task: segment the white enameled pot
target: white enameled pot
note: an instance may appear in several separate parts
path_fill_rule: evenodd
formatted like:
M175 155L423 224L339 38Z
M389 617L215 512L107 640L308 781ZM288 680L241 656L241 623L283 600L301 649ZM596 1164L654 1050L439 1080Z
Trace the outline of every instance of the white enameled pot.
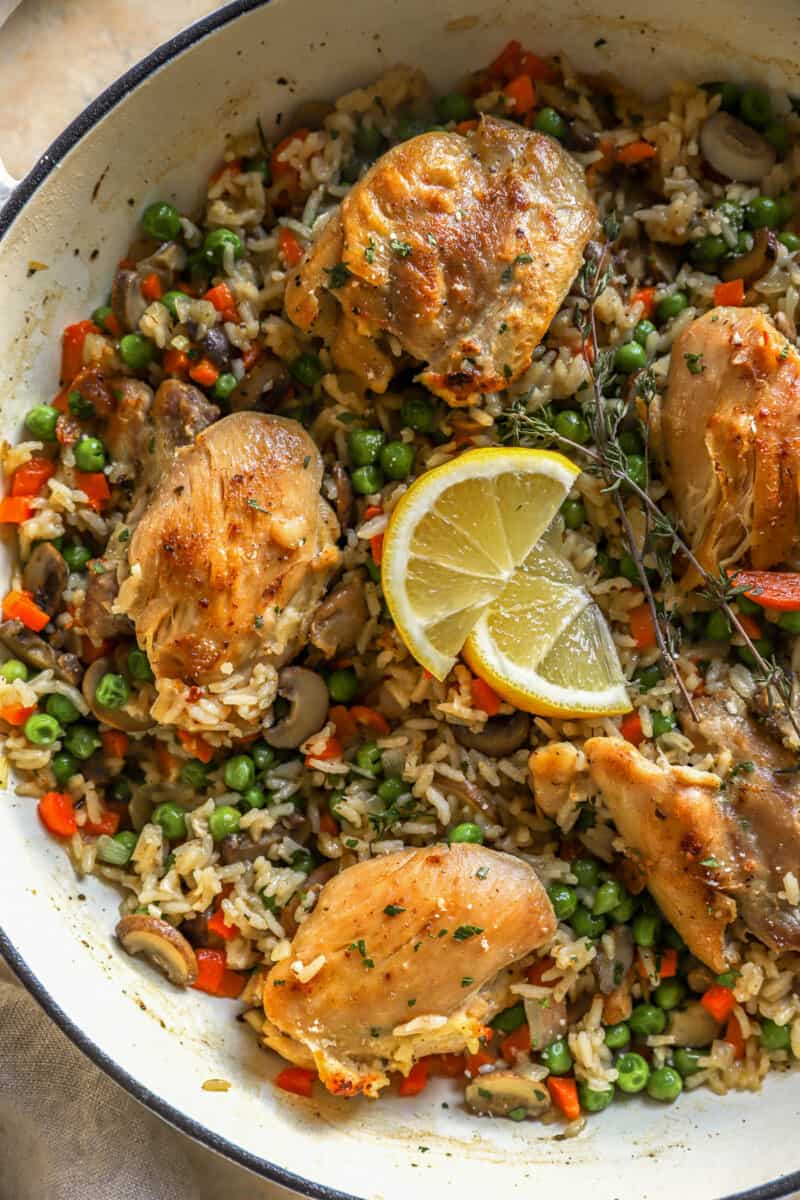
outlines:
M558 1127L472 1119L447 1083L433 1085L416 1099L340 1103L318 1093L312 1102L288 1099L268 1083L278 1064L259 1050L226 1003L170 987L143 964L122 954L112 939L118 896L95 879L77 880L61 848L41 831L32 801L0 796L0 950L56 1022L115 1079L177 1127L253 1170L307 1195L422 1200L535 1194L657 1200L785 1196L800 1187L800 1073L775 1075L760 1094L716 1097L701 1089L668 1108L640 1101L615 1104L574 1140L558 1140ZM70 126L14 192L0 215L0 437L17 439L25 410L55 391L60 330L101 302L139 211L152 198L174 198L191 208L220 155L225 131L247 129L259 115L268 133L287 123L301 100L331 98L399 61L418 64L441 89L492 57L511 36L544 53L564 50L582 69L610 73L651 94L663 92L675 77L748 79L799 90L800 4L790 0L522 0L238 0L178 36L123 77ZM203 1091L202 1082L212 1077L230 1080L227 1093ZM0 576L8 572L9 545L0 546ZM47 268L30 272L32 260Z

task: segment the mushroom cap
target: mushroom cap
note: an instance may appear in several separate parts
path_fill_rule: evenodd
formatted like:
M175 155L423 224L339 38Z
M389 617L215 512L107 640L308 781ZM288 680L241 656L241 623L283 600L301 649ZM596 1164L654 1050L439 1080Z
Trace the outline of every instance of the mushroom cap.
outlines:
M321 729L327 718L329 703L329 692L324 680L314 672L302 667L286 667L279 674L278 694L289 700L291 706L289 714L264 733L264 740L270 745L280 749L297 748L308 738Z
M479 1077L468 1084L465 1090L465 1101L468 1108L474 1113L486 1115L505 1116L516 1109L524 1108L528 1116L538 1115L546 1111L551 1105L549 1094L543 1081L529 1079L509 1071L496 1071Z
M166 921L147 914L131 914L122 918L117 925L116 934L125 951L132 955L142 954L151 961L177 986L190 986L197 978L198 968L195 953L191 945L181 933Z

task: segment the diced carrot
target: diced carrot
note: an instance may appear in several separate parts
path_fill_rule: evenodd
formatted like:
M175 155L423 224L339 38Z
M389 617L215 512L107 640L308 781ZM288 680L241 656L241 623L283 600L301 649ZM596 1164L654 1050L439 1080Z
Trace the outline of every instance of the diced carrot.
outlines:
M64 837L69 837L77 831L77 825L72 797L65 793L49 792L42 796L38 804L38 814L42 822L49 831L57 836Z
M287 267L291 269L301 261L304 251L303 245L294 231L283 226L278 231L278 247Z
M189 377L204 387L212 387L216 382L220 373L218 368L207 358L203 358L198 362L189 368Z
M637 711L623 717L620 728L623 737L637 747L644 739L644 733L642 727L641 718Z
M129 738L125 732L114 730L103 732L101 736L104 751L110 758L121 758L125 756L129 745Z
M719 1022L725 1021L732 1013L736 1003L732 989L716 984L710 987L703 995L700 1002L705 1009Z
M282 155L289 145L296 140L304 140L313 132L307 128L302 128L286 136L277 143L270 158L270 167L273 181L273 185L278 185L280 189L277 199L279 203L292 200L299 192L300 177L296 169L284 160Z
M234 297L226 283L222 282L206 292L204 298L212 303L217 311L222 315L223 320L238 323L240 318Z
M134 259L123 257L118 262L118 268L121 269L131 270L136 268L137 264Z
M783 611L800 611L800 572L755 571L748 570L731 573L729 577L733 586L746 588L745 596L765 608L771 608Z
M521 74L509 82L504 89L504 94L515 115L523 115L529 112L536 104L536 93L529 75Z
M735 1013L732 1013L728 1019L723 1040L733 1047L735 1060L742 1060L745 1056L745 1050L746 1044L739 1021Z
M26 706L15 704L4 706L0 708L0 720L12 726L19 727L25 724L27 720L36 710L36 706Z
M164 743L159 741L156 746L155 751L156 760L161 774L168 779L176 772L179 764L177 758L172 754Z
M641 650L651 648L656 645L656 632L651 610L646 602L629 611L629 620L631 636L634 638L637 648Z
M375 534L370 540L370 547L373 560L376 565L380 565L382 560L384 534Z
M22 496L6 496L0 503L0 523L19 524L29 519L34 510L28 497Z
M426 1087L428 1080L428 1061L424 1059L415 1063L408 1075L400 1080L398 1090L400 1097L412 1097L417 1095Z
M55 472L55 464L48 459L33 457L15 471L12 480L11 497L28 497L36 495Z
M225 940L230 940L237 936L238 932L238 928L228 923L225 919L224 912L219 906L207 922L207 928Z
M100 333L99 328L90 320L84 320L66 327L62 336L62 353L60 382L68 385L83 366L83 353L86 336L90 333Z
M320 832L327 834L328 836L335 837L339 832L339 827L333 816L328 812L322 812L319 819Z
M551 971L555 964L553 958L549 956L544 956L532 964L526 971L526 976L529 983L539 986L547 987L551 987L555 986L555 981L544 981L543 976Z
M478 1075L481 1067L496 1062L495 1056L485 1050L480 1050L474 1054L467 1054L465 1060L465 1072L474 1078Z
M277 1075L274 1082L277 1087L289 1093L307 1098L312 1096L314 1082L318 1077L316 1072L310 1069L294 1066L285 1068Z
M68 412L68 397L71 387L68 385L61 390L52 402L52 406L60 413L65 414Z
M155 272L150 272L141 282L140 287L140 291L143 298L149 301L156 301L162 298L163 292L163 286L159 275Z
M185 352L175 349L169 349L164 352L163 359L163 365L164 369L167 374L180 376L185 375L189 368L190 364L190 360Z
M382 514L383 510L381 506L377 505L370 505L365 509L364 516L364 520L368 521L377 516Z
M341 744L336 737L330 737L321 750L314 754L307 755L305 761L305 766L313 768L314 761L328 761L334 759L341 758L343 753Z
M105 640L98 646L87 637L83 637L81 641L81 658L87 663L91 663L103 657L107 656L113 645L111 641Z
M487 72L491 77L510 77L520 71L523 53L521 43L516 40L510 40L496 58L488 65Z
M456 131L463 135L474 130L478 127L478 121L475 117L471 119L463 120L456 125Z
M50 619L47 613L37 606L29 592L21 590L12 590L6 594L2 606L2 613L5 620L20 620L28 629L39 632L46 626Z
M104 319L104 328L114 337L119 338L123 332L119 321L115 313L112 310Z
M518 1055L529 1052L531 1048L530 1030L527 1022L503 1039L500 1047L503 1058L510 1064L514 1064Z
M372 729L382 736L387 736L390 732L390 727L385 717L374 709L363 705L351 706L350 713L351 715L359 725L364 725Z
M554 1104L569 1121L577 1120L581 1112L576 1081L571 1077L549 1075L546 1080L547 1086Z
M740 306L744 303L745 287L743 279L739 278L731 281L718 283L714 289L714 306Z
M328 716L335 726L337 738L341 741L345 741L355 736L357 729L357 723L347 708L341 705L336 705L329 709Z
M501 704L501 699L483 679L473 676L470 687L473 706L483 711L490 717L495 716L499 711Z
M557 76L557 72L549 63L530 51L524 51L520 59L519 68L520 73L526 75L533 81L552 82Z
M631 305L637 304L641 306L643 317L649 318L653 313L655 306L655 287L646 287L639 289L633 293L630 299Z
M86 472L74 471L75 487L85 493L92 508L99 510L110 497L111 493L108 481L103 472Z
M659 978L662 980L674 977L677 973L677 951L673 948L669 948L661 951L658 961Z
M245 978L243 974L227 968L224 950L214 949L197 949L196 954L198 971L196 980L192 986L196 989L218 997L237 998L244 986Z
M181 744L188 754L205 764L212 760L214 753L214 748L200 734L193 734L179 728L177 736Z
M617 150L617 161L625 166L635 165L653 158L657 152L655 147L647 141L641 140L626 144Z
M464 1075L465 1069L465 1055L457 1053L444 1053L428 1056L426 1060L428 1067L429 1075L447 1078L458 1078Z
M119 827L121 817L120 812L108 808L104 808L98 820L94 821L87 821L82 828L86 832L92 835L99 836L103 834L110 836L116 833Z
M752 639L758 639L762 637L762 631L757 620L752 616L741 612L737 614L740 623L745 633Z

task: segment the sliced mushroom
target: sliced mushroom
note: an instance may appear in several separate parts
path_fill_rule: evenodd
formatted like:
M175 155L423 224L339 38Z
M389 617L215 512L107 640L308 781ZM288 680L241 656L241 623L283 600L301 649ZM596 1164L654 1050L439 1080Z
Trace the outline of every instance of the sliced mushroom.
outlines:
M673 1037L675 1046L702 1047L710 1044L721 1033L721 1026L699 1001L691 1001L682 1009L670 1013L666 1032Z
M480 732L473 732L463 726L453 726L453 733L459 744L467 748L475 749L491 757L505 757L513 753L527 742L530 728L530 717L525 713L518 710L510 717L497 717L488 719Z
M181 923L181 932L193 948L212 948L217 949L224 948L225 940L222 936L209 929L208 924L209 919L213 914L213 908L209 908L205 912L194 915Z
M85 779L97 785L104 786L112 780L112 774L107 764L105 755L102 750L93 754L88 760L81 762L78 769Z
M749 126L729 113L719 110L705 121L700 131L700 147L703 155L711 167L721 175L729 179L745 182L759 182L773 166L776 156L774 148L759 134Z
M139 322L148 305L141 292L141 278L137 271L121 267L117 272L112 285L111 296L112 309L122 329L126 332L132 332L138 328Z
M186 266L187 256L186 250L175 241L164 243L153 252L138 261L137 269L141 278L155 272L167 288L171 286L174 281L175 276L182 272Z
M23 588L32 593L37 605L52 617L63 608L63 594L67 585L69 572L65 560L51 542L41 542L33 551L24 568L22 575Z
M267 354L239 382L229 398L230 407L233 412L249 409L268 411L273 407L275 402L284 395L291 383L291 377L287 369L275 355Z
M309 903L309 896L317 897L327 881L339 872L339 861L328 861L318 867L308 875L305 885L301 888L299 894L292 897L292 901L284 908L280 916L280 921L287 938L292 939L297 932L298 924L296 917L298 907L312 907Z
M335 507L340 526L343 531L349 527L351 518L354 494L349 474L338 460L331 471L336 490L336 498Z
M220 370L227 371L230 366L231 345L226 333L222 327L218 325L209 328L199 342L199 347L205 356Z
M594 150L598 140L598 136L588 123L576 117L568 123L564 141L566 148L574 152L588 152Z
M603 1023L609 1025L627 1021L631 1014L633 1008L631 991L634 980L634 971L630 969L620 982L605 998L603 1005Z
M525 1116L538 1116L550 1108L549 1094L544 1082L531 1080L508 1071L497 1071L484 1075L480 1075L466 1086L465 1093L465 1102L470 1111L477 1114L505 1117L516 1110L525 1110Z
M531 1046L534 1051L540 1051L561 1035L567 1029L567 1006L565 1001L556 1002L549 1000L543 1004L540 1000L525 998L524 1003L525 1012L530 1034Z
M273 747L284 749L298 748L304 741L322 728L326 721L329 703L328 688L322 678L314 672L302 667L286 667L279 674L278 693L290 702L289 714L264 733L264 740Z
M13 655L38 670L52 670L59 679L74 686L80 683L83 670L78 658L72 653L57 653L51 645L38 635L29 630L19 620L9 620L0 624L0 643Z
M271 846L282 839L283 834L270 831L254 841L246 832L239 832L230 834L223 839L220 845L221 860L226 864L254 862L258 857L266 857Z
M761 228L754 235L752 248L745 253L734 258L722 268L721 277L727 281L740 278L746 283L753 283L762 277L771 267L777 256L777 240L773 232L765 228Z
M310 627L309 640L328 658L338 655L354 646L369 617L364 591L364 581L360 573L333 589L317 608Z
M457 779L446 778L438 781L443 791L447 794L452 794L465 802L476 811L484 814L490 822L496 822L498 814L495 804L483 790L476 784L466 779Z
M94 716L99 720L113 728L130 733L143 732L151 728L155 723L150 716L140 716L127 712L125 708L113 709L107 708L97 702L96 695L97 687L104 674L114 671L114 665L109 658L104 657L95 661L87 670L82 682L82 693Z
M115 932L125 951L132 955L142 954L151 961L177 986L185 987L194 983L197 977L197 960L191 945L180 932L164 920L145 914L132 914L120 919Z
M112 607L119 590L119 585L116 567L107 565L101 560L96 560L89 573L84 598L80 608L80 621L90 639L98 645L104 641L133 635L133 624L125 614L112 612Z
M618 925L613 928L614 942L614 957L609 956L601 945L593 964L600 991L609 997L627 973L633 963L634 947L632 932L628 926Z

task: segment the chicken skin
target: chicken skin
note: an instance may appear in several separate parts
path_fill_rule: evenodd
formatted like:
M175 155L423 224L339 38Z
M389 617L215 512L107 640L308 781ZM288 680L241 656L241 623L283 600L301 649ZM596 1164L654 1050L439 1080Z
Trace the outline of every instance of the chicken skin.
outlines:
M285 303L288 316L300 329L326 337L336 364L376 392L384 392L399 366L397 349L424 365L419 381L451 405L468 405L481 393L499 391L523 374L574 278L597 220L581 169L553 138L486 116L473 133L430 132L397 145L380 158L350 192L317 237L288 284Z
M798 476L800 469L800 355L763 313L753 308L716 308L694 321L681 332L672 349L667 388L661 411L661 440L665 472L685 530L700 564L713 573L748 556L752 566L763 570L797 558L799 530ZM696 584L695 572L689 572L684 582L690 587Z
M272 671L293 657L302 645L314 608L340 558L335 543L339 523L319 493L323 463L315 444L298 422L265 414L243 411L212 424L175 457L154 491L130 541L129 574L121 588L116 608L132 619L140 645L148 652L159 693L151 714L164 722L176 696L190 689L198 700L207 688L233 679L245 685L257 665L264 664ZM188 728L209 730L207 725L194 723L188 712L179 722Z
M533 869L520 859L473 844L454 844L404 850L352 866L324 885L312 914L297 930L289 956L274 967L264 984L265 1040L291 1061L315 1066L327 1088L336 1094L374 1096L388 1084L387 1070L408 1072L415 1061L424 1055L475 1049L485 1022L510 1000L505 969L550 939L558 926L549 900Z

